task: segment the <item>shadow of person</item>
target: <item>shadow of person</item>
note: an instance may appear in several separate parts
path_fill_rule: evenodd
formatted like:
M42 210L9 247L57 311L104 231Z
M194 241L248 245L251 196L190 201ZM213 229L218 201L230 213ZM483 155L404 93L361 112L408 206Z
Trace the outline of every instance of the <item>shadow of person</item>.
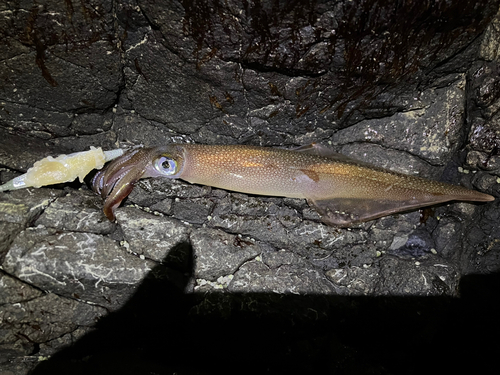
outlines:
M133 297L118 311L111 313L96 324L95 329L70 346L42 362L32 371L32 375L129 374L188 374L253 373L288 374L292 373L351 374L413 374L420 373L431 367L435 371L463 373L467 366L488 366L500 351L500 343L493 337L499 333L498 315L499 275L471 275L462 280L462 297L356 297L313 295L282 295L271 293L185 293L190 276L159 264L142 283Z

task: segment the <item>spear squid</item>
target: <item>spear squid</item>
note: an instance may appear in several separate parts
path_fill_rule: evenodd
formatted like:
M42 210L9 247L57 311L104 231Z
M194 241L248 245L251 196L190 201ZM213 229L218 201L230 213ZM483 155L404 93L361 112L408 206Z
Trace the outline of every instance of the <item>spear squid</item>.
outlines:
M92 181L92 188L104 198L104 213L111 221L115 219L114 212L124 198L128 196L139 179L151 177L166 177L243 193L306 199L319 213L323 222L334 226L345 227L396 213L451 201L464 201L487 202L496 199L490 195L458 186L394 172L357 161L314 144L293 150L240 145L169 144L165 146L132 149L114 160L96 174Z

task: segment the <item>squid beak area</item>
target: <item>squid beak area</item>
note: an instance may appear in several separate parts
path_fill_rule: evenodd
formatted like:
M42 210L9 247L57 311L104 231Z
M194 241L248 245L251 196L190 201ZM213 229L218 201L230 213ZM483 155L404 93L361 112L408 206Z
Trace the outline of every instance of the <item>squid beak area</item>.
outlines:
M137 181L142 178L148 165L151 161L150 154L151 149L142 148L130 150L120 157L114 160L103 169L96 173L91 183L92 189L104 199L105 199L103 209L105 215L111 221L115 221L115 210L121 203L132 191Z

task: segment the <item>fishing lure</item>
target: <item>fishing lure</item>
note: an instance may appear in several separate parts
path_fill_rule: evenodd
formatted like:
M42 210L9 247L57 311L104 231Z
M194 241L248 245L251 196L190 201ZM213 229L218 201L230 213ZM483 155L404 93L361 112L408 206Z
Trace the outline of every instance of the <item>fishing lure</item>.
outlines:
M396 213L450 201L468 201L485 202L495 200L493 196L458 186L394 172L357 161L314 144L293 150L240 145L217 145L172 144L164 146L132 149L110 163L95 175L92 181L93 190L105 199L103 211L112 222L115 218L114 212L124 198L128 196L139 179L151 177L167 177L243 193L306 199L319 213L323 222L330 225L344 227Z
M124 151L122 149L118 149L107 151L91 146L89 151L80 152L69 154L63 154L56 157L56 158L49 156L36 162L33 167L28 169L26 173L11 180L0 186L0 191L14 190L31 187L39 187L73 181L78 177L81 183L90 170L102 168L106 162L123 155Z

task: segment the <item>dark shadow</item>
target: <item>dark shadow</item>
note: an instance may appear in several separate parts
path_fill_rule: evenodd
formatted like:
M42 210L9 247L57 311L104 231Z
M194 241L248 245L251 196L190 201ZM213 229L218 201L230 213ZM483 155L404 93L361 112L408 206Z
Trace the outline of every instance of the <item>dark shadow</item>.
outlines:
M219 374L223 373L282 374L381 374L464 373L468 370L478 373L492 365L500 352L499 307L500 275L471 275L463 278L461 285L462 295L460 299L445 297L347 297L308 295L246 294L187 294L182 291L189 279L184 276L184 285L178 285L183 274L159 265L140 286L137 292L123 308L98 322L95 330L77 342L38 365L31 375L50 374L94 375L123 374Z

